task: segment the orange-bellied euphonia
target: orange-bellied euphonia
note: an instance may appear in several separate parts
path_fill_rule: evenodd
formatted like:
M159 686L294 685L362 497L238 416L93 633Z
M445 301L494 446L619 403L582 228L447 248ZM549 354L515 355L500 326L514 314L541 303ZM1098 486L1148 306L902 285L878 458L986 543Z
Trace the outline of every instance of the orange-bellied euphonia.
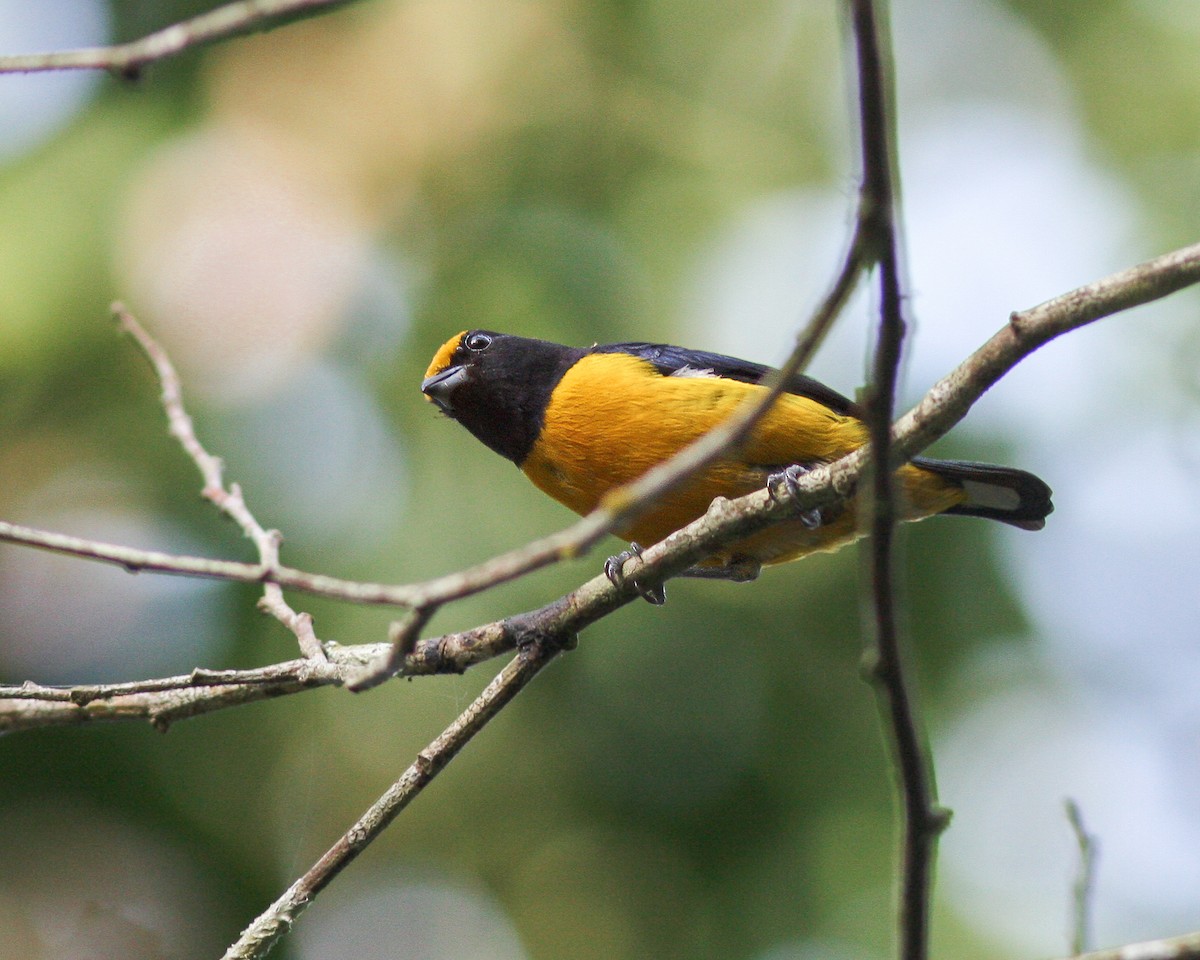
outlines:
M580 348L484 330L468 330L453 337L436 352L421 387L427 398L493 450L514 462L538 488L579 514L588 514L607 491L633 480L676 453L731 415L741 401L766 389L758 383L770 368L735 358L668 345L634 342ZM702 515L717 495L735 499L807 468L833 461L866 443L867 433L858 405L810 377L798 374L745 440L617 533L630 540L653 544ZM1040 529L1052 508L1049 486L1030 473L1005 467L919 457L898 469L900 517L911 521L940 513L985 517L1030 530ZM859 536L853 502L816 510L749 536L703 561L695 574L749 579L759 565L785 562L813 552L837 548Z

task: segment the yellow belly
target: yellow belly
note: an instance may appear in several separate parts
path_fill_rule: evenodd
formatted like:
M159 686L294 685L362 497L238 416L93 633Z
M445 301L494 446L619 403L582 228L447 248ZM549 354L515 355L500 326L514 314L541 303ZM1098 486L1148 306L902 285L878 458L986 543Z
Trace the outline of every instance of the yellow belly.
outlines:
M569 370L553 394L538 440L521 468L536 486L580 515L590 512L608 491L632 481L726 419L745 398L762 393L765 388L723 378L660 376L649 364L633 356L602 354L587 356ZM784 394L740 448L714 463L618 534L649 546L702 515L716 496L735 498L762 489L769 474L791 464L814 465L833 461L865 443L866 431L860 420L840 415L809 398ZM741 557L751 557L765 564L785 562L816 551L836 549L858 536L854 506L850 504L815 530L790 520L738 542L705 563L719 566ZM908 465L900 470L905 519L931 515L963 501L962 489L928 472Z

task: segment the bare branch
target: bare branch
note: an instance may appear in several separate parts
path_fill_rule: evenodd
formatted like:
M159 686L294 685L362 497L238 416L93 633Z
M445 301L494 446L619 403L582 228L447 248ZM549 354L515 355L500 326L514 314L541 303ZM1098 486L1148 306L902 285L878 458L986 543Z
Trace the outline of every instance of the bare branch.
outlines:
M121 303L114 303L111 309L121 329L135 339L154 368L161 385L161 402L167 416L170 434L177 440L199 471L203 480L202 496L234 521L255 546L263 569L270 570L278 567L281 536L278 531L264 529L246 505L239 485L231 484L225 488L223 462L208 452L197 438L192 420L184 408L180 380L166 352L145 330ZM310 659L323 660L325 655L313 629L311 615L298 613L287 604L279 584L267 581L258 607L279 621L296 636L303 654Z
M897 776L902 819L899 889L898 947L901 960L924 960L928 954L932 878L937 837L948 823L948 813L937 805L932 762L907 675L897 617L893 562L896 518L891 429L905 331L897 230L896 178L892 160L891 90L888 75L890 50L885 29L881 29L873 0L851 0L850 9L858 69L861 148L863 166L862 229L879 266L880 320L866 405L871 462L884 467L872 470L869 567L873 609L873 642L867 658Z
M0 734L53 726L76 725L100 721L147 720L164 733L173 722L224 708L276 697L331 684L341 684L349 671L360 670L365 659L378 656L383 644L360 647L342 647L331 645L332 658L323 664L310 659L299 659L252 670L215 671L198 669L187 675L126 683L57 687L26 683L19 686L0 687Z
M224 960L248 960L265 956L277 939L288 930L297 917L334 877L360 854L431 781L462 748L478 732L562 649L569 635L526 634L521 643L521 653L506 665L477 698L451 725L422 751L400 777L332 847L273 904L250 925L224 955Z
M238 0L130 42L117 45L53 52L0 56L0 73L23 73L83 69L102 69L135 79L145 65L174 56L188 49L245 32L269 29L280 24L274 21L311 10L330 9L346 4L350 0Z
M1068 821L1074 835L1079 853L1079 865L1072 893L1072 915L1071 948L1074 955L1083 954L1088 948L1090 940L1090 916L1095 880L1095 869L1098 847L1096 837L1087 831L1079 805L1074 799L1066 799L1065 806Z
M326 643L327 661L300 659L249 670L195 670L187 675L121 683L59 687L27 683L17 686L0 686L0 734L44 727L118 720L148 720L164 732L173 722L225 708L329 685L352 685L395 648L390 642L347 646ZM463 672L471 666L511 651L525 638L532 636L571 636L638 596L631 585L619 591L601 574L570 593L538 609L461 632L416 641L406 652L398 672L407 676Z
M1200 960L1200 932L1194 932L1182 936L1127 945L1110 949L1075 955L1071 960Z
M897 454L903 458L911 457L945 434L965 416L974 402L1019 362L1040 347L1059 336L1110 315L1160 299L1200 281L1200 244L1190 245L1075 289L1031 308L1012 313L1009 323L927 392L921 401L898 421L892 432Z

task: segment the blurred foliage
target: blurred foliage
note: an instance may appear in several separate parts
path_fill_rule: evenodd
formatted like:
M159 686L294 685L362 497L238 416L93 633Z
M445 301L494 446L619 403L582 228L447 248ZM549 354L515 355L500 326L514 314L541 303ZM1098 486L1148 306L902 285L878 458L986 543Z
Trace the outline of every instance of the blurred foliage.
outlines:
M108 80L65 128L0 171L0 515L49 525L68 507L104 516L115 500L175 539L144 545L244 558L247 546L195 496L197 477L165 433L153 378L105 319L109 301L124 297L177 350L200 435L226 462L262 521L285 530L287 563L385 582L440 574L562 525L569 519L498 458L434 415L414 389L437 344L469 325L577 342L656 338L710 347L711 331L683 329L684 286L699 249L749 200L806 184L851 193L855 168L841 25L830 3L424 1L365 4L153 66L138 84ZM532 958L803 957L806 943L840 942L860 957L887 953L891 922L891 781L870 691L857 677L862 635L856 557L852 550L769 572L754 586L673 583L666 608L629 607L597 626L484 733L339 882L352 890L414 874L461 884L498 904ZM173 943L164 956L211 956L338 836L489 678L486 667L463 677L401 682L361 698L330 690L184 722L164 737L142 726L43 731L0 741L0 825L37 810L34 847L50 848L94 822L133 824L178 858L213 907L205 942ZM151 219L166 234L147 238L130 212L175 145L250 130L295 165L263 163L264 182L287 176L300 197L319 197L361 250L345 294L263 394L231 403L207 377L205 338L242 353L269 352L297 328L286 316L265 322L263 339L240 348L236 325L173 328L153 289L155 257L171 254L171 224L215 204L172 196ZM1075 99L1092 148L1134 189L1160 232L1154 248L1191 240L1200 215L1200 177L1163 176L1196 161L1200 103L1195 38L1136 2L1008 2L1009 13L1044 38ZM953 713L956 670L982 649L1015 650L1028 626L1010 574L985 526L939 520L907 532L905 596L922 697L935 719ZM5 681L113 681L140 677L136 652L111 660L102 675L36 666L58 636L29 632L58 584L102 575L77 562L0 622L0 670ZM254 590L229 585L195 600L217 625L201 666L249 665L294 656L292 641L254 611ZM454 629L541 604L597 571L593 556L453 606L430 629ZM307 600L321 636L348 642L380 639L387 613ZM113 35L126 39L212 5L113 0ZM322 436L303 402L315 368L329 370L351 415ZM993 956L960 918L945 910L938 929L957 957ZM90 629L121 634L127 610L80 609ZM300 422L277 437L263 406L279 396ZM177 624L151 611L154 642L171 657ZM0 916L21 910L20 876L0 882ZM402 928L384 955L441 956L435 943L404 952ZM181 645L172 673L196 667L194 646ZM334 923L321 900L299 924ZM383 425L358 436L353 425L369 415ZM201 279L218 288L228 273L212 269ZM300 956L302 937L277 955ZM395 459L363 465L381 448Z

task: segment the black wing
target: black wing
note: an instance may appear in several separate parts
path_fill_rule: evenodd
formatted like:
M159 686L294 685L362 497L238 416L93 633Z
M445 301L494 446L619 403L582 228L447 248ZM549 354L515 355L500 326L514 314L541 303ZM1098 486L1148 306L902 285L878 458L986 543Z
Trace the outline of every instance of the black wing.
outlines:
M592 353L627 353L650 362L663 376L669 376L686 367L699 371L710 370L717 376L748 383L758 383L773 369L764 365L723 355L669 345L640 342L627 342L592 347ZM861 418L863 412L854 402L816 380L801 374L795 374L787 382L785 388L787 392L812 399L843 415Z

